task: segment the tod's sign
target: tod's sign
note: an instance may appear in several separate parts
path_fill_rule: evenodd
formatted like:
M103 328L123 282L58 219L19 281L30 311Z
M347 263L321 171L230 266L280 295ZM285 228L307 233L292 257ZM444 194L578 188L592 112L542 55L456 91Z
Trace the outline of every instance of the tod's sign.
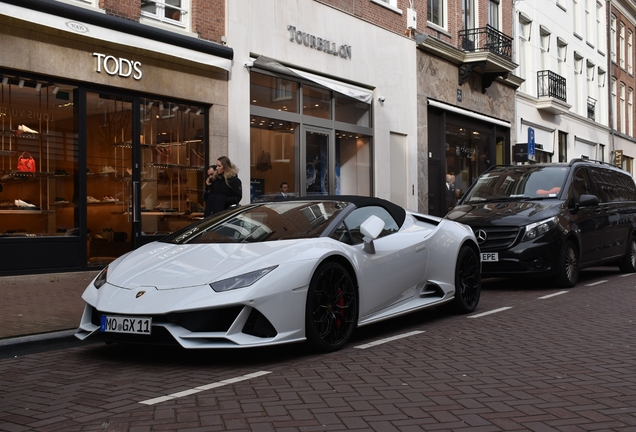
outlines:
M141 70L141 62L137 61L133 61L123 58L119 58L109 55L98 53L93 53L93 57L97 58L96 72L102 73L102 70L109 75L117 75L124 78L131 77L136 80L140 80L142 78L143 74Z

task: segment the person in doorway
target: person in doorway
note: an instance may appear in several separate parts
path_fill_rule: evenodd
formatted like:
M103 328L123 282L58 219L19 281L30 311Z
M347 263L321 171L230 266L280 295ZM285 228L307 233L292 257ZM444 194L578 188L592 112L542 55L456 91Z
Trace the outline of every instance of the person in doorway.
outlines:
M289 186L287 182L282 182L280 185L280 191L278 195L276 195L275 200L283 200L287 199L291 196L289 190Z
M208 177L206 178L204 195L203 196L205 203L204 217L224 210L239 204L242 197L242 184L238 176L238 168L233 164L227 156L222 156L217 160L216 165L211 165L208 170Z
M455 205L457 201L454 182L454 175L450 174L446 174L445 193L446 199L446 203L447 211L450 211Z

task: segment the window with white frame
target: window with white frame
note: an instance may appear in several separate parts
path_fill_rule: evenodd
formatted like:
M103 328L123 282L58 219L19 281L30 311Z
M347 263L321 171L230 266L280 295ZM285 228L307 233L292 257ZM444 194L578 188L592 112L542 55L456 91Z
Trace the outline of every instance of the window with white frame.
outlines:
M595 77L596 66L592 62L588 60L586 64L587 90L587 94L588 98L587 103L588 118L596 119L595 106L596 102L598 99L597 92L597 88L594 83ZM594 99L592 106L593 112L590 114L590 98Z
M619 25L619 56L620 54L619 63L621 68L625 70L625 27L624 23L621 22Z
M141 16L143 17L152 19L163 23L172 25L189 30L190 26L189 24L190 0L141 0Z
M427 20L432 23L438 26L445 28L446 15L445 12L445 6L446 0L428 0Z
M616 62L617 58L616 52L617 20L615 15L611 15L610 22L610 53L611 61Z
M531 84L530 80L526 79L528 75L528 67L529 43L531 35L532 21L531 19L522 13L519 13L519 51L517 61L519 65L518 72L519 77L523 78L524 82L521 86L522 91L529 93L531 92Z
M605 52L606 48L605 39L605 30L606 32L605 23L605 18L604 20L605 15L603 9L603 4L601 1L597 0L596 5L596 30L597 46L600 51Z
M60 1L70 4L78 4L87 6L98 7L99 5L99 0L57 0Z
M617 131L617 119L618 115L617 108L617 82L616 78L612 77L611 89L612 101L611 100L612 106L612 128Z
M544 70L550 69L548 54L550 46L550 40L551 34L549 30L543 26L540 26L540 39L541 61L541 69Z
M580 3L578 3L582 0L573 0L573 9L572 14L573 18L574 32L579 35L582 35L581 28L582 27L580 14L581 15L580 7Z
M634 58L633 51L633 32L630 30L628 30L627 37L627 69L628 73L632 74L633 72L633 56Z
M573 103L574 112L579 113L583 112L581 106L584 99L582 94L584 90L584 86L582 80L583 56L579 53L575 51L574 54L574 84L575 88L574 95L574 105Z
M567 57L567 42L561 38L557 38L557 50L558 72L560 76L565 76L566 70L565 65Z
M492 27L499 30L500 28L500 0L489 0L488 17L488 24Z
M599 96L597 103L597 115L596 119L599 123L606 124L607 115L606 102L606 92L604 89L607 75L604 69L603 70L600 66L597 70L597 82L598 88L597 93Z
M397 9L397 0L372 0L379 3L384 3L391 7L395 9Z
M633 89L629 87L628 91L627 104L627 133L628 135L633 137L634 136L633 129L634 111L633 113Z
M477 26L477 9L475 4L476 0L462 0L462 6L463 28L466 29L475 29Z
M626 88L625 84L621 82L620 85L620 121L621 119L620 128L620 133L626 133Z
M594 0L585 0L585 21L586 25L585 32L586 41L593 43L594 41L593 37L594 27L594 23L595 19L593 15L596 11L596 9L593 5Z

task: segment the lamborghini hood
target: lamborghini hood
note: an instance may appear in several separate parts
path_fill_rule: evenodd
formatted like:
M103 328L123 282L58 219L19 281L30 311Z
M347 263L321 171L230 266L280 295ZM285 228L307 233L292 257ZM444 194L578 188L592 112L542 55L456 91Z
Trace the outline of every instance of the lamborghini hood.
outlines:
M285 241L244 244L196 244L190 245L155 242L144 246L118 259L109 266L107 281L111 284L122 288L133 289L142 286L153 286L160 290L181 288L201 285L285 262L300 254L297 240L283 240Z

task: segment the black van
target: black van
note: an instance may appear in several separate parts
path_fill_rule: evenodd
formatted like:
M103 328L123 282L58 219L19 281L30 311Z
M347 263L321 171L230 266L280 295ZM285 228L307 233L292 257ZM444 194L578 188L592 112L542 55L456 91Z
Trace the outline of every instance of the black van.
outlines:
M494 166L483 173L445 218L469 225L474 231L481 249L482 261L482 276L487 277L539 276L552 278L559 286L570 287L575 286L581 268L597 265L616 264L623 273L636 272L636 185L633 178L623 170L605 163L583 159L574 159L568 164L541 164Z

